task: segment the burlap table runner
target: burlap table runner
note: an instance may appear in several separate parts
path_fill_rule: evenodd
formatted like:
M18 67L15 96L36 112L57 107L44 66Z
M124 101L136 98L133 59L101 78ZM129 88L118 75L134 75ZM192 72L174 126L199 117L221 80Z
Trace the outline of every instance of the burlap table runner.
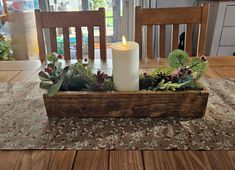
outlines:
M210 96L206 114L203 118L191 120L183 120L171 118L164 119L150 118L136 118L120 119L116 118L94 119L72 119L74 118L52 119L48 120L43 102L42 95L43 91L38 88L38 83L4 83L0 84L0 149L78 149L85 150L108 149L119 149L123 150L130 149L138 149L149 150L153 149L162 150L174 149L185 150L218 150L235 149L235 80L209 80L204 83L209 88Z

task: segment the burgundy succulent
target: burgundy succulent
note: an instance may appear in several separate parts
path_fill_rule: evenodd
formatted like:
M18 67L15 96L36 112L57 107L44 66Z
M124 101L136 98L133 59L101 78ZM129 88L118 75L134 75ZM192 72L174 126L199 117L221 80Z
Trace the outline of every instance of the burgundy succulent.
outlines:
M104 83L100 83L96 85L97 90L105 90L105 84Z
M110 78L108 76L108 75L103 72L102 72L99 70L98 69L96 76L95 74L96 77L98 82L103 83L105 80L106 79Z

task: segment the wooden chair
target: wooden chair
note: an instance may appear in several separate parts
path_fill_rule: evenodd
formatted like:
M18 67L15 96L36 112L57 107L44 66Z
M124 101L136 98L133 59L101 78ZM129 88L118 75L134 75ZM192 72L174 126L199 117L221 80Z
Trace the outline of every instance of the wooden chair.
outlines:
M0 14L0 20L4 21L4 22L8 20L8 10L6 0L2 0L3 10L3 14Z
M147 57L153 57L152 52L153 44L152 46L153 34L153 30L152 32L153 25L160 25L159 36L159 42L158 40L159 47L159 51L160 57L166 57L165 48L166 39L165 41L166 31L166 25L173 25L172 34L172 50L176 49L178 48L179 30L179 24L187 24L186 29L185 44L185 48L191 57L192 55L192 36L194 24L199 24L198 40L197 49L197 55L201 55L205 54L207 28L209 4L202 4L201 6L195 7L190 7L170 8L148 9L143 9L138 6L135 10L136 14L135 19L135 41L140 44L140 54L142 54L141 47L142 49L142 26L147 26Z
M87 27L88 33L88 56L90 59L94 59L94 27L99 27L100 37L100 55L102 60L106 60L106 37L105 14L105 9L100 7L98 11L84 11L74 12L76 11L70 12L40 12L39 10L35 10L36 23L37 29L37 33L39 48L39 53L40 59L45 59L46 53L45 48L44 37L44 33L43 28L49 28L50 36L51 52L57 52L56 28L62 28L63 32L64 50L64 54L65 60L70 60L70 46L69 31L69 27L75 27L76 33L76 55L77 59L83 59L82 44L83 40L81 27Z

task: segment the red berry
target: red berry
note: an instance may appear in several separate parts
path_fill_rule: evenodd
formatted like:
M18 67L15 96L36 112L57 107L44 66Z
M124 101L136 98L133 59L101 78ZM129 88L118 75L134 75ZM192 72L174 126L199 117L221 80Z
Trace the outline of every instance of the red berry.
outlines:
M201 56L201 60L206 61L206 59L207 61L206 56L202 55L204 56Z
M47 67L46 70L49 74L50 73L54 70L50 67Z
M148 75L146 72L144 73L143 74L145 78L149 76Z
M63 57L63 55L59 54L58 57L60 59L64 58Z
M187 74L191 75L192 74L192 70L190 68L188 71L187 69Z

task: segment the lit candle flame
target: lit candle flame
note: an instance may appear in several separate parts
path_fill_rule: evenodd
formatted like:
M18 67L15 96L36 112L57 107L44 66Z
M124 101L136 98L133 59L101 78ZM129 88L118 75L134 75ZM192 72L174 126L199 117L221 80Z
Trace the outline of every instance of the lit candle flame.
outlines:
M122 44L125 45L127 44L125 36L123 34L122 39Z

